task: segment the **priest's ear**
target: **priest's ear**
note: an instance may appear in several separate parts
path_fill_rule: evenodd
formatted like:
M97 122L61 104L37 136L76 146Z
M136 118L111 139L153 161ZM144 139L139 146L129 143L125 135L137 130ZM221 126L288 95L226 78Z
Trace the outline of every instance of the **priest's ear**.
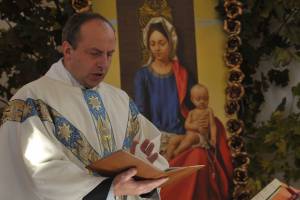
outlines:
M64 59L69 59L73 50L73 48L71 44L67 41L64 41L62 44L62 52L64 56Z

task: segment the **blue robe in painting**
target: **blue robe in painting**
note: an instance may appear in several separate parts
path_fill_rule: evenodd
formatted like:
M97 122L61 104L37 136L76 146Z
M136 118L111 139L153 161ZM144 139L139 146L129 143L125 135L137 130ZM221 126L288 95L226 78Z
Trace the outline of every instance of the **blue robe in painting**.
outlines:
M145 116L161 130L166 132L180 134L185 134L184 125L184 119L180 112L179 100L178 95L176 84L175 76L172 72L168 74L164 75L157 74L153 69L148 66L145 66L138 70L135 76L135 80L134 84L135 88L135 102L140 112ZM187 92L187 94L184 101L187 107L191 108L192 106L189 93L190 89L195 82L189 77Z

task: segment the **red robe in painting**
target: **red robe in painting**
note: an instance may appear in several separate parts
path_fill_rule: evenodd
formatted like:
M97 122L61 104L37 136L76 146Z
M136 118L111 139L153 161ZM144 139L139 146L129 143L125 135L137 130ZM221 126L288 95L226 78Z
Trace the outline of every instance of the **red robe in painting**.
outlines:
M164 200L225 200L230 199L231 195L232 175L233 170L230 150L229 150L226 136L224 128L221 122L216 117L216 124L218 129L217 148L215 152L201 148L192 148L182 153L169 162L171 167L179 166L200 165L204 165L206 166L197 172L171 185L162 188L161 193L161 199Z

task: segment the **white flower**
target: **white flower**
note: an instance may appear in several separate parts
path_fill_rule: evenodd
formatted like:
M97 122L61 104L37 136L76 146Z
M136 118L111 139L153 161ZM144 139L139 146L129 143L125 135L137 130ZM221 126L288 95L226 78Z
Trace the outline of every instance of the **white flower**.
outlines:
M10 90L10 94L13 95L18 91L16 88L11 88Z
M9 78L8 73L7 75L6 71L3 71L0 78L0 86L3 86L4 88L8 88L8 84Z
M8 77L12 77L16 74L19 74L20 72L20 70L18 70L17 71L16 66L14 66L10 68L10 74L9 72Z

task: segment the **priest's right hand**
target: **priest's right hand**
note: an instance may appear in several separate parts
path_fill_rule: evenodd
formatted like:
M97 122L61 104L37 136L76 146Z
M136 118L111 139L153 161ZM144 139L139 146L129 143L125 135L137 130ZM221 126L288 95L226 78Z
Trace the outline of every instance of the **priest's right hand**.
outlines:
M152 180L140 180L138 181L133 178L137 173L137 169L133 168L132 168L119 174L114 178L113 183L113 191L115 196L130 195L139 195L147 193L158 187L168 180L168 178L163 178Z

